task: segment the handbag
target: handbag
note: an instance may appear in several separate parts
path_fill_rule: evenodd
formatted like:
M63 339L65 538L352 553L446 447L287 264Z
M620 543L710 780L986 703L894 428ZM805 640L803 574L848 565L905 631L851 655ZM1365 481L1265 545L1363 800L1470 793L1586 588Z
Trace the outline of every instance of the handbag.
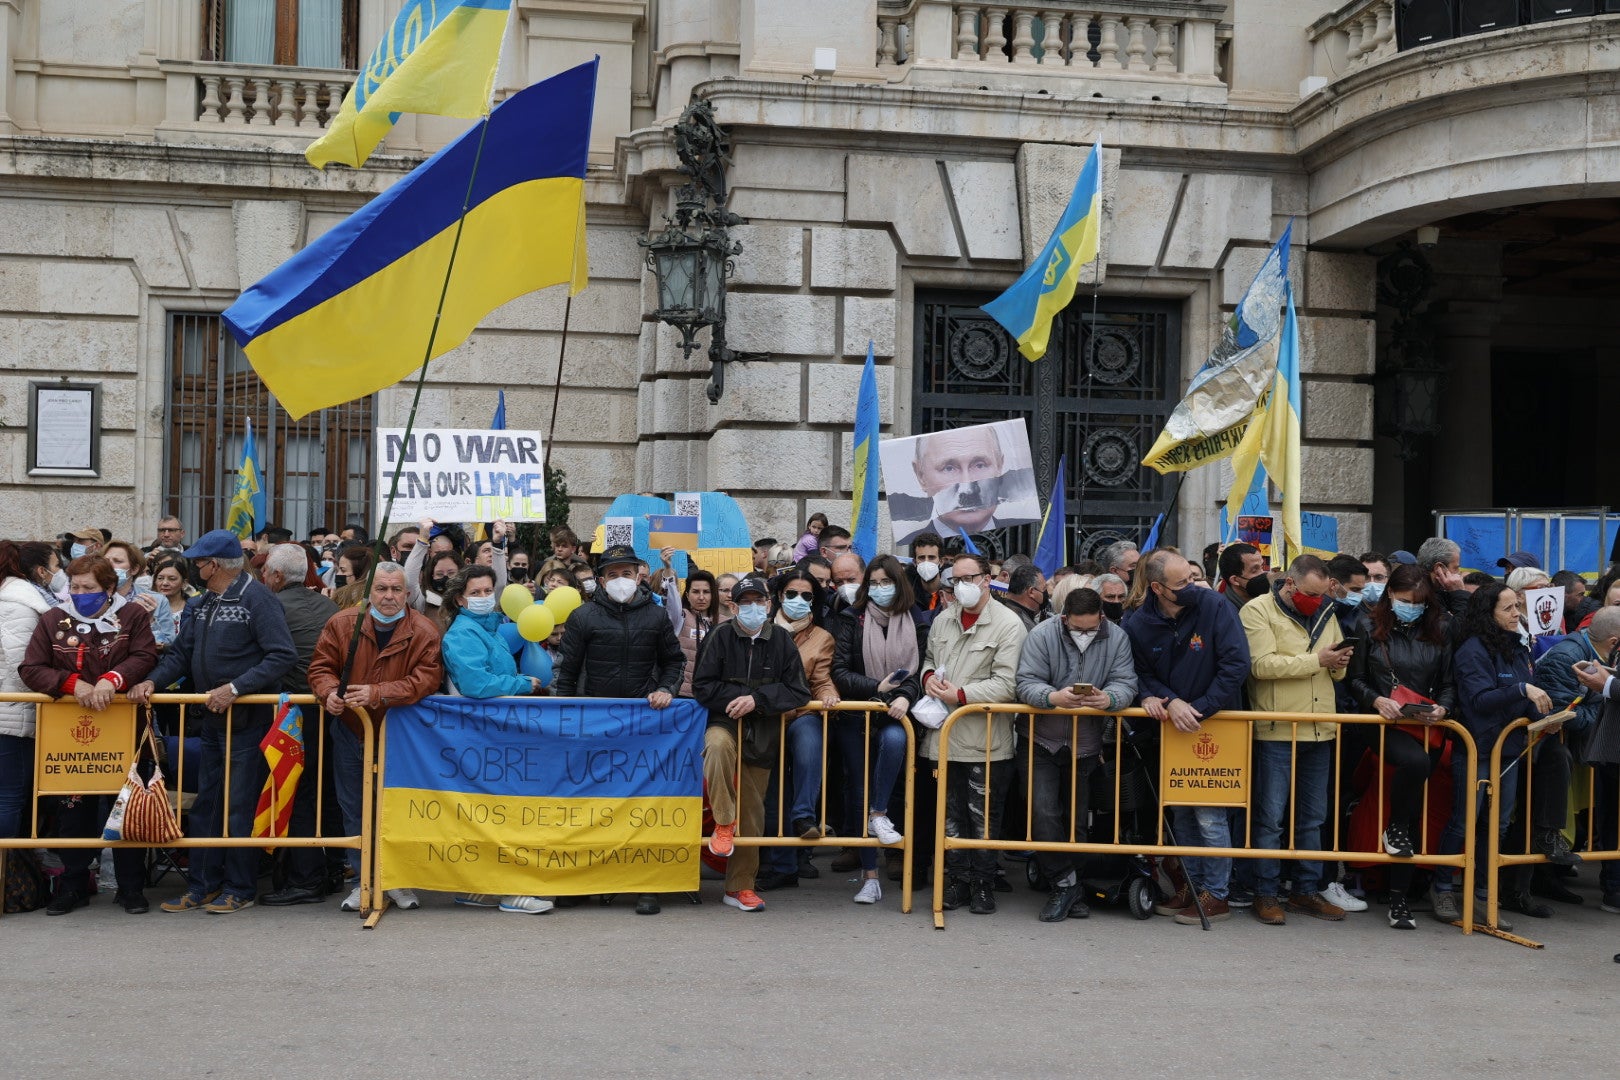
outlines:
M158 751L149 716L142 739L153 755L152 780L143 783L139 774L139 745L127 779L119 793L102 835L104 840L162 844L172 843L183 835L170 804L161 768L157 762Z
M1437 704L1434 700L1402 684L1395 672L1388 648L1387 643L1380 642L1380 646L1392 680L1392 688L1389 697L1398 705L1420 704L1432 707ZM1433 730L1432 725L1396 724L1397 728L1422 742L1426 749L1429 745L1429 732Z
M48 877L35 852L28 849L14 849L4 853L3 912L7 915L37 910L49 903L51 892Z

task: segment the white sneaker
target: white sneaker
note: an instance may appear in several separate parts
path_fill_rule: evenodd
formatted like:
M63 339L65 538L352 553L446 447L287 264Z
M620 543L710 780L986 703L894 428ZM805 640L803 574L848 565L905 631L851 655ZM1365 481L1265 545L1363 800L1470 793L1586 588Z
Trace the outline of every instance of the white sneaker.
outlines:
M420 902L413 891L408 889L391 889L386 891L386 896L396 906L402 910L410 910L420 908Z
M500 906L500 899L486 894L463 894L455 897L453 902L459 905L486 908L494 908Z
M881 900L882 896L881 886L877 878L865 878L861 887L853 899L856 904L875 904Z
M870 832L884 845L892 845L902 843L903 837L886 814L873 814L869 820Z
M361 909L361 897L362 891L360 887L356 886L340 904L340 911L357 912Z
M543 914L553 910L554 906L552 901L530 896L514 896L504 896L499 905L499 909L504 912L514 913Z
M1318 893L1325 900L1341 908L1347 912L1357 912L1366 911L1369 905L1366 901L1358 898L1348 892L1340 882L1334 881Z

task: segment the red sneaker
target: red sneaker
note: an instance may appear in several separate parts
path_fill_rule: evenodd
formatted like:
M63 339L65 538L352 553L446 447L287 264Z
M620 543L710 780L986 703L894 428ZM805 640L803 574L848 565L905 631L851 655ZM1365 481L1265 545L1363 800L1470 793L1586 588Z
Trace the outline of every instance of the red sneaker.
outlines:
M723 825L716 823L711 836L708 841L709 851L717 857L728 857L734 852L734 845L735 823L728 825Z
M724 896L724 903L746 912L761 910L765 908L765 901L750 889L745 889L737 892L726 892Z

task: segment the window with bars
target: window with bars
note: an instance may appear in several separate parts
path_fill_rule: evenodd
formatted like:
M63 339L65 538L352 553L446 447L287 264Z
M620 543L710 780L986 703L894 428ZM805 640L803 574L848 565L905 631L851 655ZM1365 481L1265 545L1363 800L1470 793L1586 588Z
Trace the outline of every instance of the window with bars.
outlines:
M368 397L292 420L268 391L217 314L170 313L164 511L182 518L191 537L223 525L250 420L257 445L258 463L264 475L268 523L290 529L301 540L317 524L339 528L348 521L368 521L373 447L373 400Z
M1167 508L1171 487L1166 478L1140 464L1176 402L1179 389L1180 304L1102 296L1095 306L1080 297L1055 318L1047 356L1033 364L1022 359L1012 338L980 309L994 294L919 291L915 324L913 428L918 433L1024 417L1027 423L1036 474L1044 503L1060 457L1066 457L1066 506L1072 559L1084 558L1118 539L1142 541L1156 516ZM1019 526L980 536L976 542L1000 555L1033 551L1036 526ZM1165 542L1174 543L1174 521L1169 520L1161 534Z
M201 59L264 66L272 65L355 70L359 67L358 44L359 0L203 0Z

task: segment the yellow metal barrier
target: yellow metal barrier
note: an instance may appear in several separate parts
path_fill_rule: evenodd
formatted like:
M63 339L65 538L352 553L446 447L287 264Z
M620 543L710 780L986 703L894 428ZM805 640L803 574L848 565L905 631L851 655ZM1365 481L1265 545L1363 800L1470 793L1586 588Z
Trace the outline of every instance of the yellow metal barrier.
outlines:
M1121 786L1125 763L1125 746L1116 733L1113 784L1114 835L1111 842L1036 841L1032 835L1033 808L1028 812L1024 839L1004 840L946 836L946 796L949 766L969 763L948 760L949 733L962 717L990 714L1074 717L1116 717L1156 724L1142 708L1107 713L1083 709L1038 709L1020 704L984 704L959 707L947 717L940 729L941 758L937 769L939 797L935 825L933 913L935 928L944 929L945 862L947 850L971 850L1232 858L1288 859L1319 861L1349 859L1359 863L1406 864L1460 869L1463 875L1461 927L1465 935L1473 931L1475 799L1466 802L1466 832L1463 852L1449 855L1430 852L1427 846L1428 782L1424 786L1421 836L1417 837L1418 849L1411 858L1398 858L1381 851L1345 850L1340 843L1338 815L1330 810L1334 846L1324 849L1228 847L1220 848L1164 843L1163 792L1157 791L1158 777L1153 782L1159 800L1157 844L1120 842ZM1291 776L1297 763L1298 725L1308 723L1358 724L1385 728L1412 721L1391 721L1375 715L1223 711L1207 719L1294 724L1291 740ZM1449 718L1432 725L1450 731L1465 753L1469 776L1477 775L1477 749L1468 731ZM991 819L990 739L985 738L985 822ZM1384 769L1377 769L1378 830L1381 835L1385 824L1383 804ZM1033 777L1034 741L1026 737L1027 775ZM1340 790L1342 764L1335 754L1333 790ZM1288 837L1294 835L1294 799L1289 799ZM1384 736L1381 729L1378 748L1380 761L1384 758ZM1079 825L1071 819L1069 835L1072 839Z
M1492 826L1487 835L1486 923L1493 928L1498 925L1501 899L1501 872L1508 867L1549 865L1548 856L1533 850L1534 749L1548 740L1562 737L1560 733L1531 732L1527 734L1525 748L1504 766L1502 759L1507 740L1515 732L1528 727L1531 721L1522 716L1505 727L1491 748L1488 776L1477 781L1478 788L1488 794ZM1524 831L1523 852L1502 852L1503 829L1499 828L1500 812L1495 800L1501 791L1504 770L1520 769L1523 797L1514 801L1525 808L1521 824ZM1577 851L1583 861L1620 861L1620 850L1596 850L1598 828L1597 783L1596 768L1586 765L1591 793L1591 802L1587 809L1588 821L1587 846ZM1531 948L1540 948L1541 944L1529 939L1496 931L1497 935ZM1617 797L1617 813L1620 813L1620 797Z
M278 694L240 696L226 712L224 726L225 741L221 799L223 836L207 838L184 837L168 844L109 842L98 837L66 838L39 836L38 757L28 836L0 839L0 880L3 875L7 849L64 848L140 848L191 849L252 847L259 848L346 848L360 851L361 909L366 929L375 926L383 911L383 900L374 871L376 725L366 710L351 706L363 729L362 831L359 835L332 837L320 835L324 803L324 776L328 755L320 753L314 779L316 835L309 837L239 837L230 835L231 773L229 766L234 736L231 721L237 706L259 705L273 707L281 700ZM179 785L184 774L188 708L180 708L178 731L162 733L176 738L176 757L163 771L176 802L180 799ZM313 695L291 695L289 701L301 707L306 716L306 743L312 735L308 717L312 709L317 717L313 735L324 747L327 713ZM207 694L153 693L151 705L204 705ZM0 702L46 704L58 700L42 693L0 693ZM123 703L128 699L119 694L113 701ZM71 705L72 697L59 699Z
M872 760L871 739L875 713L887 721L888 704L876 701L843 701L831 708L816 700L806 706L806 713L821 713L821 771L818 801L818 824L827 823L827 782L832 713L861 713L865 748L861 783L862 805L860 836L825 836L807 841L784 831L791 824L787 819L786 767L788 747L787 728L793 721L780 717L778 760L776 765L778 834L758 836L735 835L736 845L766 847L848 848L869 847L900 849L903 857L901 912L909 913L912 908L914 800L916 737L909 715L898 721L906 736L906 758L901 771L905 794L904 820L900 825L902 840L898 845L885 845L869 833L868 814L872 805L871 778ZM739 747L739 774L736 781L740 789L741 752Z

